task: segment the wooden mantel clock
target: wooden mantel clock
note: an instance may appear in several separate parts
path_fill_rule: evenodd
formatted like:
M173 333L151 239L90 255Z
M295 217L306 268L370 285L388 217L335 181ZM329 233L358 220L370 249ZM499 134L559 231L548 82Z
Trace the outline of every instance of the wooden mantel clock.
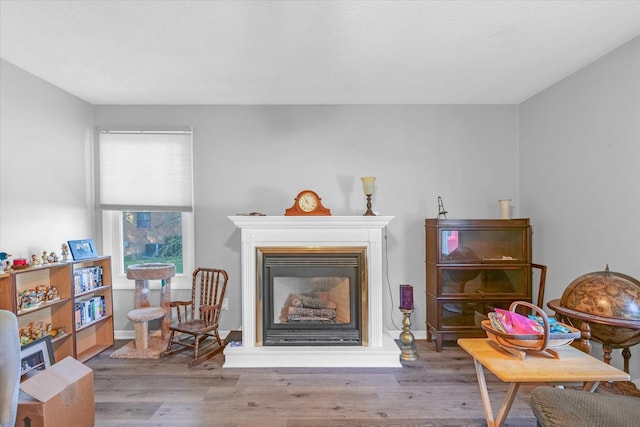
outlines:
M298 194L292 207L286 209L285 214L287 216L317 215L331 215L330 209L325 208L321 203L321 199L316 192L309 190L303 190Z

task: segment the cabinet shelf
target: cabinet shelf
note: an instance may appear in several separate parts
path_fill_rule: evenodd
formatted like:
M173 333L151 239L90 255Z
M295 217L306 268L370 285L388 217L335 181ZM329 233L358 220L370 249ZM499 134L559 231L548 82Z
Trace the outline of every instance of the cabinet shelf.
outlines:
M57 336L53 338L52 339L52 344L63 341L68 339L73 335L69 333L65 333L64 335Z
M111 290L111 285L103 285L86 291L75 294L74 297L76 300L90 296L103 294L105 292L110 292Z
M98 323L110 320L112 316L110 315L104 315L99 318L87 323L81 325L76 327L76 333L78 333Z
M105 344L101 345L96 345L85 350L81 352L77 353L76 359L82 362L86 361L99 354L113 345L114 344L108 345Z
M480 264L525 264L526 262L525 260L521 259L482 259Z
M0 274L0 308L17 313L20 330L35 324L38 329L43 329L50 325L55 329L63 328L66 334L52 338L55 361L61 360L68 356L84 361L110 347L114 344L113 321L113 306L111 270L111 258L106 256L86 260L61 262L26 268ZM103 301L104 316L76 328L74 312L76 304L93 297L99 297ZM18 297L22 291L33 289L42 285L56 288L60 298L49 301L44 301L35 306L19 310ZM102 272L101 286L76 294L74 283L74 271L88 268L97 268Z
M462 219L458 220L436 219L425 219L426 279L427 342L435 340L437 352L441 351L443 341L454 340L463 337L483 337L487 335L481 328L481 322L489 312L498 308L507 309L514 300L531 302L531 231L528 219L499 220L484 220Z
M36 306L25 309L19 310L16 314L18 317L41 310L46 309L59 304L63 304L71 300L69 298L59 298L55 300L47 301L41 303Z

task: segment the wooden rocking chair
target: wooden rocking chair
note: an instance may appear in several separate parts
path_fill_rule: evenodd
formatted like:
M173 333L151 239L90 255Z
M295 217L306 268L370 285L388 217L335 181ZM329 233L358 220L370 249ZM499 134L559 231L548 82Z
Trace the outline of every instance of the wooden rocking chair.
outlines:
M224 349L224 344L220 337L218 330L220 314L228 280L228 276L225 270L207 268L196 268L192 275L192 288L191 301L171 301L170 306L176 309L177 317L177 322L172 324L169 328L171 332L167 346L166 354L172 354L172 344L176 344L194 349L194 356L188 367L191 367L212 357ZM213 345L217 347L201 356L201 351ZM210 342L199 345L209 337L214 338ZM191 335L188 337L176 336L176 331L181 335Z

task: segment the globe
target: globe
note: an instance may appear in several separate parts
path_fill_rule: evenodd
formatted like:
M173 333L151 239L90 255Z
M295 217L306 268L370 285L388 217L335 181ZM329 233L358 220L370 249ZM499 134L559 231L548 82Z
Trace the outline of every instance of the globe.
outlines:
M605 270L586 274L579 277L569 284L565 290L560 301L560 306L593 316L599 321L590 322L592 339L615 348L630 347L640 342L640 282L632 277L621 273L611 272L607 266ZM637 322L637 327L624 327L608 325L606 319L616 319ZM569 318L570 323L579 329L581 320L573 318Z

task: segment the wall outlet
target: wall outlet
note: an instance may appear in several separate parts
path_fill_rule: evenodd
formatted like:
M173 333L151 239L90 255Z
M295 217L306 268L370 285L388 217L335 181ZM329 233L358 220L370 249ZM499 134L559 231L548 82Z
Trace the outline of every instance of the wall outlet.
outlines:
M224 298L222 304L222 310L225 311L229 309L229 307L228 298Z

